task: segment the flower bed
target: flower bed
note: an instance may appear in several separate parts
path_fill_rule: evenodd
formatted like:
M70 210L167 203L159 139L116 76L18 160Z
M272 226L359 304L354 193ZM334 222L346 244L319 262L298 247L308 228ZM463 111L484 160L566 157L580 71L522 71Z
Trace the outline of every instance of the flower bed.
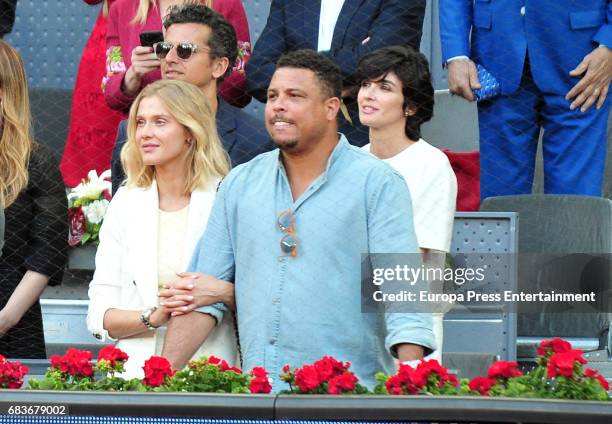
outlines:
M395 375L376 374L378 385L371 391L359 384L358 378L350 369L350 364L328 356L299 368L284 367L280 379L288 384L289 389L282 392L289 394L327 394L332 395L355 394L402 395L447 395L585 400L609 401L607 382L597 371L583 367L586 363L580 350L573 349L569 343L561 339L543 341L538 350L537 367L525 374L519 369L516 362L498 361L492 364L486 376L459 380L435 360L423 361L414 368L401 364ZM110 346L102 349L95 364L91 363L92 353L71 348L63 356L55 355L50 358L51 366L42 380L29 379L29 387L36 390L84 390L231 393L270 393L272 388L266 370L259 366L246 373L213 356L191 361L184 370L175 373L166 358L153 356L144 363L144 378L126 380L119 376L128 357L124 352ZM20 388L28 369L17 362L11 363L0 356L0 388Z

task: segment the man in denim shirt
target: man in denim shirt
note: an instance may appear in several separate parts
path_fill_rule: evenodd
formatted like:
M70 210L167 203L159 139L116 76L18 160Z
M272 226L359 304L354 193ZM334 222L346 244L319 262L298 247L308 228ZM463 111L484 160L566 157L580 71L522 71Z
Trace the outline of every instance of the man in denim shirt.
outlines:
M280 59L268 90L265 118L268 131L279 149L258 156L248 163L236 167L221 184L205 233L197 246L189 268L192 278L173 283L174 290L192 287L190 306L175 309L180 313L212 303L215 294L204 294L207 284L218 284L218 280L234 281L239 333L245 371L263 365L270 373L275 391L287 388L278 378L283 365L300 366L328 355L351 362L353 370L365 385L372 387L376 371L394 372L393 355L401 361L419 359L435 348L430 315L413 313L374 314L361 312L361 253L417 253L418 249L413 226L409 192L401 176L381 161L348 143L345 137L337 133L336 115L340 107L341 78L337 66L323 56L311 50L301 50L285 55ZM180 369L206 337L214 322L223 319L224 305L216 304L172 318L163 353ZM165 299L166 306L176 305L173 300L189 298L177 296Z

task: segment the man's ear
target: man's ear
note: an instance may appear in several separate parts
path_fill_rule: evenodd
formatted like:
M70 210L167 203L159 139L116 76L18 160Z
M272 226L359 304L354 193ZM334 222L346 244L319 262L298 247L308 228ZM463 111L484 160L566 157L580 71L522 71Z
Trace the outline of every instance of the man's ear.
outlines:
M213 78L218 79L224 75L230 65L229 60L227 57L221 57L223 58L218 58L213 61L212 68L212 74Z
M337 97L331 97L325 100L326 116L328 120L335 120L339 112L341 104L341 100Z

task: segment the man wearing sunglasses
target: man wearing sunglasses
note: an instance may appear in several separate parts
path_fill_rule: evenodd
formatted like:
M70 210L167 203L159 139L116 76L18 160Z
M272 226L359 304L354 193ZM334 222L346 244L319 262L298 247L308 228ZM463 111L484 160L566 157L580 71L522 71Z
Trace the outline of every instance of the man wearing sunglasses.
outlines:
M235 297L243 367L247 370L263 365L270 373L275 391L286 389L278 377L284 365L299 366L329 355L350 363L363 384L373 387L375 371L394 372L394 356L402 362L420 359L435 348L431 316L427 313L367 313L362 312L362 253L412 253L411 257L420 259L413 223L409 192L401 176L381 161L348 143L345 136L338 133L337 114L339 110L342 81L339 68L325 56L310 50L298 50L280 58L268 90L265 116L268 132L278 148L234 169L221 184L204 235L196 247L185 277L160 294L164 305L173 309L174 318L169 325L163 353L180 369L206 337L214 323L213 317L220 321L226 308L222 305L204 306L223 298L207 288L219 285L219 280L235 281ZM370 258L372 266L378 267L380 254Z
M216 114L217 129L224 146L230 157L233 166L247 162L257 155L273 148L262 124L246 112L232 106L216 95L219 85L232 71L230 64L234 64L237 53L237 41L234 29L220 14L204 6L195 4L185 4L171 7L164 20L164 41L154 45L154 50L161 62L162 79L175 79L189 82L197 86L204 92ZM120 160L120 152L127 139L127 121L122 121L119 126L116 144L113 151L112 170L113 192L115 192L125 177Z

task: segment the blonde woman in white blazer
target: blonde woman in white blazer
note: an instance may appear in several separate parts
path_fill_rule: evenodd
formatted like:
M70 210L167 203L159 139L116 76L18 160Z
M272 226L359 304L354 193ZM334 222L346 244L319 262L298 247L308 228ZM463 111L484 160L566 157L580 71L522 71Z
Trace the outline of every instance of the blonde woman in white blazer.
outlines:
M191 84L179 81L161 80L146 87L135 100L130 110L128 126L128 141L122 152L122 160L127 176L127 184L119 189L109 206L100 234L100 243L96 257L96 270L89 289L88 329L100 340L117 340L116 346L129 354L124 377L143 377L142 365L150 356L162 354L166 323L181 316L172 316L156 295L160 287L176 278L186 267L194 247L205 228L214 200L218 183L229 170L229 161L216 132L214 115L202 92ZM230 314L226 314L222 322L216 323L211 316L194 312L202 316L202 326L217 326L194 356L213 355L223 358L231 364L236 363L237 351L234 324ZM219 280L214 290L219 299L231 307L233 303L233 284Z

